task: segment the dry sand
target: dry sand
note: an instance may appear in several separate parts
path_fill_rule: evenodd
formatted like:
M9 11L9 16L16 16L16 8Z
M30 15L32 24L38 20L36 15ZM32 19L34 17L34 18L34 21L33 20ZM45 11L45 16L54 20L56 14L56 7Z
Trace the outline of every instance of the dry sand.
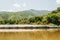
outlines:
M59 30L50 31L52 30L48 31L47 30L43 31L32 31L26 32L28 31L22 32L0 32L0 40L60 40L60 30L58 31Z

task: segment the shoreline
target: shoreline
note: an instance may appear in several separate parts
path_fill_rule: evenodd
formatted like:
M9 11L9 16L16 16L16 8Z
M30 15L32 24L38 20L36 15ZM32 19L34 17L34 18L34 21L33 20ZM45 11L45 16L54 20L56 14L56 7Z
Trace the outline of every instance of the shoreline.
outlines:
M3 25L3 26L6 25L4 26L9 26L7 25L12 26L58 26L56 25L37 25L25 24L7 24L5 25L4 23L4 25L2 23L0 26L2 26Z

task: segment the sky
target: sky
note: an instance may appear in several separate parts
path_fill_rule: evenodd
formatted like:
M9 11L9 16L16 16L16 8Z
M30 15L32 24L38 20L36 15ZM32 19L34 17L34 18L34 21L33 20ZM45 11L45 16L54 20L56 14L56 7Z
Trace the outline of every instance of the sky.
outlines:
M51 10L49 11L54 10L58 7L60 7L60 0L0 0L0 11L20 11L32 9L39 10Z

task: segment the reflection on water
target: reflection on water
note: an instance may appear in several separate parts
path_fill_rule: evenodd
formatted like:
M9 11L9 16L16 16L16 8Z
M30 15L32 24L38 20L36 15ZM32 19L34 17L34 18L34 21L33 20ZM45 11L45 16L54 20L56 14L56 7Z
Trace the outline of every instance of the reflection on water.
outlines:
M0 29L56 29L60 28L59 26L27 26L21 27L18 26L14 27L0 27Z

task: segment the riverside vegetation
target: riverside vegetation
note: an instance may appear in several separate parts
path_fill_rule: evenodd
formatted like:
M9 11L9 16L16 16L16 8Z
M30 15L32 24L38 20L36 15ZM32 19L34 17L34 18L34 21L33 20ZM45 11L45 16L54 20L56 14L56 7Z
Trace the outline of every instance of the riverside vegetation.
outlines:
M0 24L35 24L44 25L48 24L46 25L50 24L48 25L52 24L56 25L60 25L60 7L57 8L57 9L53 11L48 13L49 14L43 15L39 15L38 13L32 14L34 13L27 11L29 12L24 11L26 12L23 11L23 13L21 12L0 12ZM55 29L51 30L47 29L48 30L44 29L46 30L42 29L42 31L38 30L40 31L32 31L28 32L30 31L26 32L27 31L23 32L0 32L0 40L60 40L60 30L56 29L58 30L53 30Z
M39 24L44 25L52 24L56 25L60 25L60 7L57 8L57 9L47 13L46 11L47 14L43 15L41 15L35 12L33 15L33 12L29 11L16 12L0 12L0 24L37 24L41 25ZM30 9L33 11L35 10Z

